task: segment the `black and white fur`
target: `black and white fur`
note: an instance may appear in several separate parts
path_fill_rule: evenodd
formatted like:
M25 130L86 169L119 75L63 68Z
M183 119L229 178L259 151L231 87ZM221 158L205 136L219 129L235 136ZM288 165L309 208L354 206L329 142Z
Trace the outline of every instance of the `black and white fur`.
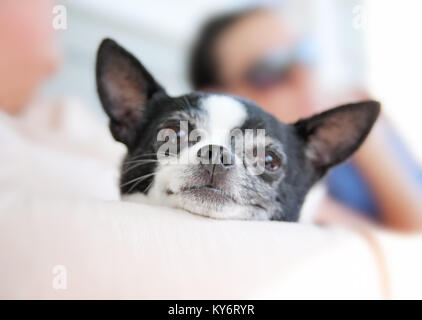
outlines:
M195 92L178 97L170 97L138 60L112 40L106 39L100 45L97 58L96 73L99 97L110 120L110 129L114 138L126 145L128 152L121 168L121 193L123 198L184 209L190 212L208 217L230 219L251 219L293 221L298 221L300 209L309 190L330 168L342 162L358 149L371 129L380 111L379 102L369 101L341 106L293 124L282 123L250 101L229 95ZM160 130L171 127L179 120L188 121L189 131L199 129L206 133L199 142L189 142L187 147L179 148L175 158L180 159L201 158L203 148L210 145L217 146L235 160L234 165L226 166L218 164L211 167L202 164L201 159L195 162L169 163L158 160L157 153L161 142L157 141L157 135ZM265 129L265 152L272 155L278 166L271 166L260 175L248 174L248 163L232 152L231 130Z

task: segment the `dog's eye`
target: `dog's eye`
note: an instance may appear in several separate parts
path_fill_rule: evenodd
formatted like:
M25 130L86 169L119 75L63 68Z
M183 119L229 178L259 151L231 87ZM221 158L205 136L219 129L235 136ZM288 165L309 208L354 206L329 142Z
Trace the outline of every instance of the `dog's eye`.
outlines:
M181 126L173 125L175 126L170 126L166 129L174 131L179 138L184 138L182 137L186 136L186 132L179 127Z
M265 158L265 169L269 171L274 171L278 169L280 167L281 163L280 158L273 152L270 151L266 153Z
M165 130L169 132L173 132L176 133L177 138L181 140L182 140L187 136L187 132L184 131L186 130L181 129L180 126L176 125L172 125L165 128ZM169 134L167 134L167 136L172 136Z

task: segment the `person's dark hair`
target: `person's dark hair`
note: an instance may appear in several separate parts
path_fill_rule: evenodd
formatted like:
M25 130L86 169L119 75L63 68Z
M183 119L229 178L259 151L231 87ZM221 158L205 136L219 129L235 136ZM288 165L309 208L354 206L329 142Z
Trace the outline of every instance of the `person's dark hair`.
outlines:
M207 87L214 86L219 84L218 73L218 66L215 57L215 44L219 37L225 31L237 21L253 13L263 10L262 8L249 8L243 10L213 17L204 24L199 33L199 35L192 49L189 64L189 76L192 87L196 90Z

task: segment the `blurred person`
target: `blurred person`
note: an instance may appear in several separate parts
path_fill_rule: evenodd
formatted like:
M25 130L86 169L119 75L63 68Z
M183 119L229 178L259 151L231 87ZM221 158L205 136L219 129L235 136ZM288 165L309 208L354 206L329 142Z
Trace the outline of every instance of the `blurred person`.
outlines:
M190 64L190 78L193 89L228 93L248 98L285 122L293 122L322 110L321 106L329 104L319 96L312 68L314 61L311 44L294 33L287 21L269 9L263 8L254 8L215 17L204 25L193 48ZM321 223L376 223L399 230L420 230L422 226L422 172L384 117L382 117L367 140L352 160L332 170L325 178L329 197L323 203L315 220ZM363 93L352 98L343 97L341 103L368 98Z
M0 4L0 42L2 46L0 53L0 146L0 198L7 200L25 195L47 195L53 198L59 195L91 197L115 199L119 197L115 180L117 176L117 166L123 151L111 138L109 131L82 106L72 99L57 97L47 99L38 97L38 90L58 69L61 59L60 52L52 22L54 1L50 0L24 1L2 0Z
M52 0L25 1L3 0L0 3L0 39L2 46L0 53L0 108L11 114L17 114L25 107L35 91L45 79L55 71L59 64L60 58L59 52L56 44L54 31L51 25L52 13Z

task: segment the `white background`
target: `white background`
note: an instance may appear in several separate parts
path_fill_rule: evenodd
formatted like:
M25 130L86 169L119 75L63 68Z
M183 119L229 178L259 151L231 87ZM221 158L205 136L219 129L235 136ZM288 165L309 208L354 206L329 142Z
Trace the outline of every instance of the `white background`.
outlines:
M385 113L390 116L416 156L422 160L422 144L418 141L422 134L422 94L422 46L419 34L422 30L422 1L418 0L296 0L292 1L266 1L288 12L298 26L315 38L320 58L318 69L319 81L332 91L340 91L347 87L366 86L371 94L383 103ZM49 96L66 95L76 96L104 121L103 115L95 91L94 64L96 48L103 37L112 37L134 53L172 94L180 94L189 90L186 64L191 42L204 19L217 12L234 9L257 3L256 1L236 0L232 1L222 0L135 0L113 1L62 0L57 2L67 7L67 29L58 31L65 57L61 72L48 83L43 92Z

